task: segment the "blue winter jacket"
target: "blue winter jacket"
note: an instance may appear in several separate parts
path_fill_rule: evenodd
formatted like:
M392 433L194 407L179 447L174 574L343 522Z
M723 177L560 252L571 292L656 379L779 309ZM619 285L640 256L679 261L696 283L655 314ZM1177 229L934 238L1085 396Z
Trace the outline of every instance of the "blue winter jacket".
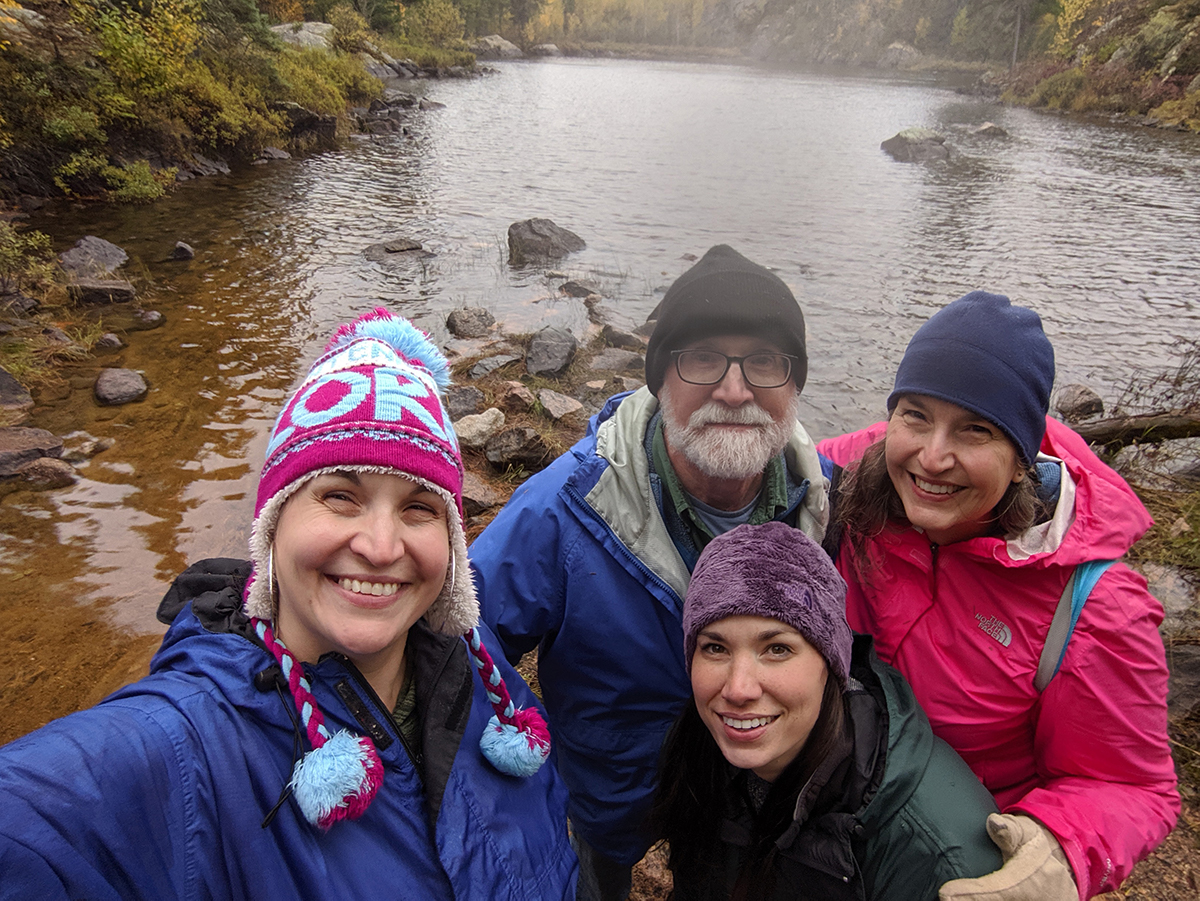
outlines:
M409 750L371 688L347 659L331 654L305 669L331 732L344 728L373 737L386 770L381 788L361 819L336 823L327 833L309 824L290 797L279 800L292 771L295 735L293 702L276 689L274 660L249 629L241 607L241 589L249 567L237 561L212 560L188 569L163 603L174 619L146 677L99 703L0 748L0 899L148 899L316 899L320 898L573 899L577 864L567 838L564 787L549 766L527 779L503 775L484 760L477 744L491 711L461 639L438 635L419 622L409 633L422 725L422 747ZM533 704L533 697L514 671L497 662L517 704Z
M657 503L657 477L650 469L644 445L646 429L657 408L657 400L645 389L610 399L580 443L518 488L504 509L471 546L483 618L498 637L510 662L539 646L539 679L553 734L557 766L570 791L570 817L577 833L604 855L630 865L640 859L652 840L642 824L653 797L657 761L664 736L692 691L683 660L682 604L690 574L668 533ZM827 518L825 483L813 443L798 424L784 456L794 480L812 483L798 506L782 515L820 541Z

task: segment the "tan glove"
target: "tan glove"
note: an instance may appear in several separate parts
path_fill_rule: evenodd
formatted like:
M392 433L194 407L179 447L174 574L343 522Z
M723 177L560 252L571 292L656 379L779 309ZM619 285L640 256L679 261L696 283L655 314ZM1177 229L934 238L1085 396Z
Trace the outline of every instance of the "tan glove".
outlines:
M939 891L939 901L1078 901L1078 890L1064 852L1055 837L1047 828L1028 816L992 813L987 819L986 826L989 835L1002 852L1004 863L1000 870L978 878L953 880L944 884Z

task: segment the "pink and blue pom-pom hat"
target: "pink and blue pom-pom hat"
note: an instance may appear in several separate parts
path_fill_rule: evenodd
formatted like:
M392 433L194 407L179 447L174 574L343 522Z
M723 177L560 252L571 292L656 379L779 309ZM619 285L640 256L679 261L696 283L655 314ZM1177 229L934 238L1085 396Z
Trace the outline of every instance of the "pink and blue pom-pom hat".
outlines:
M439 394L450 384L447 360L425 334L410 323L379 308L338 329L282 411L273 429L259 483L250 546L254 569L246 588L245 606L258 635L280 666L312 748L294 767L290 788L308 821L327 830L337 820L357 818L365 811L383 779L383 766L369 737L357 736L346 730L330 735L301 667L272 629L277 613L271 550L279 515L286 501L309 480L329 471L382 472L413 480L441 495L446 501L451 550L445 585L423 619L437 632L465 637L471 658L495 712L479 743L484 756L500 771L515 776L533 775L548 758L550 743L548 729L537 710L517 709L478 632L479 608L468 562L462 510L463 464L457 440Z

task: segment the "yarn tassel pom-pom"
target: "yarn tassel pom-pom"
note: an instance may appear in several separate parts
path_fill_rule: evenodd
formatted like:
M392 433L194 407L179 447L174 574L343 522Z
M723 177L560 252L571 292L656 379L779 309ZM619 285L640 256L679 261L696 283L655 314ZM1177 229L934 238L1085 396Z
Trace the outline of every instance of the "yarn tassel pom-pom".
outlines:
M364 813L383 781L384 767L371 741L344 730L335 734L321 746L310 751L296 763L290 784L296 801L307 820L326 831L336 822L343 819L356 819Z
M548 757L550 749L550 736L546 725L539 712L533 709L516 709L514 716L515 724L502 723L497 715L491 718L481 737L480 746L485 757L500 771L513 776L530 776L536 773Z

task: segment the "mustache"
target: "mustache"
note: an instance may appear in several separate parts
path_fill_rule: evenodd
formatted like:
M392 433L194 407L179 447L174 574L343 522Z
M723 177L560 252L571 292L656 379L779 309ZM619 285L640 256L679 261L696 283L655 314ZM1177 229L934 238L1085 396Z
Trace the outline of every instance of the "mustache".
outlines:
M687 425L688 429L697 429L708 425L723 424L750 425L768 427L775 422L768 413L756 403L751 402L735 408L731 408L710 400L690 415Z

